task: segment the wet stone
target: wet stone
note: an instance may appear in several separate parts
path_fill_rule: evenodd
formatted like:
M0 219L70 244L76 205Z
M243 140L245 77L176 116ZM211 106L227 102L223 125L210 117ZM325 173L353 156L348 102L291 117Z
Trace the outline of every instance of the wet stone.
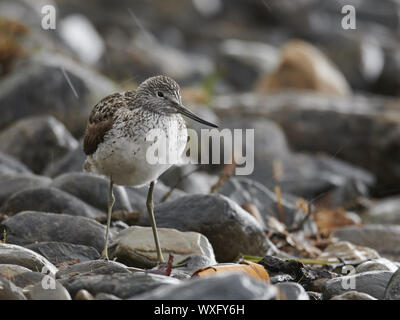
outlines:
M183 166L172 166L165 172L160 176L160 180L168 187L177 188L172 192L183 190L185 193L181 192L181 196L186 193L190 194L196 194L200 193L205 194L209 193L212 185L213 185L217 182L218 178L216 175L212 175L205 172L201 172L198 166L188 164ZM174 198L169 196L169 201ZM175 194L171 194L173 197Z
M33 300L71 300L71 296L65 288L59 281L54 281L54 285L49 285L48 289L47 286L44 288L42 283L39 282L30 287L27 293L28 299Z
M30 174L16 174L14 175L8 175L0 177L0 205L8 198L15 193L28 189L33 188L47 187L51 184L51 179L41 176Z
M59 281L67 288L72 297L81 289L85 289L93 295L95 296L99 293L104 293L111 294L124 299L143 293L161 286L170 285L177 285L181 281L170 277L152 274L148 274L141 272L136 272L134 273L117 273L110 275L95 275L91 276L87 275L77 276L67 279L63 279Z
M17 286L21 288L24 288L30 285L33 285L39 282L41 282L46 275L44 273L29 271L30 272L25 272L17 275L12 278L11 281Z
M22 290L14 285L12 282L5 278L1 277L0 278L0 300L26 300L26 298L22 292Z
M74 298L74 300L94 300L94 297L86 290L82 289L78 291Z
M3 111L3 115L0 120L0 128L4 128L18 119L37 115L48 114L53 116L60 121L75 135L83 133L86 122L91 106L98 102L103 97L118 90L114 84L108 79L63 55L45 51L41 51L19 65L17 69L3 80L0 85L0 107ZM64 75L67 75L75 90L72 90Z
M57 272L57 268L51 263L47 259L33 251L23 247L17 245L0 243L0 264L13 264L25 267L33 271L41 271L44 269L54 274Z
M93 260L100 258L100 254L95 248L83 245L79 245L70 243L62 242L40 242L27 245L25 247L36 252L40 254L54 264L57 264L65 262L69 262L79 259L77 260L81 262Z
M109 180L101 176L89 173L81 172L77 173L71 173L63 174L54 179L51 185L51 187L57 188L74 196L94 207L104 212L107 210L107 206L109 189ZM115 199L115 203L113 207L113 211L122 210L132 211L128 197L124 187L115 185L113 189Z
M397 271L398 267L391 261L387 259L383 258L378 258L380 259L376 259L369 261L367 261L361 264L356 267L356 272L359 273L370 271L379 270L385 270L393 272Z
M239 273L232 273L207 277L203 278L187 280L182 281L181 284L173 286L165 286L143 294L131 297L131 299L138 300L250 300L254 299L261 300L270 300L274 299L276 295L276 291L275 287L268 284Z
M110 258L116 258L127 265L141 268L154 267L157 263L157 255L152 228L146 227L133 226L120 232L110 246ZM174 258L174 264L178 264L192 255L203 255L215 264L215 259L213 249L207 238L196 232L181 232L174 229L158 228L159 237L161 249L166 262L170 253Z
M398 269L392 276L389 282L385 291L384 298L387 300L400 300L400 269Z
M383 256L393 260L400 260L400 246L397 244L400 243L400 226L394 225L367 224L361 227L352 226L344 227L334 231L334 236L341 240L348 241L356 245L364 246L375 249L377 251Z
M377 300L377 299L368 294L360 292L354 291L349 291L342 294L333 297L329 300Z
M310 300L322 300L322 294L318 292L311 291L307 291L307 293L309 297Z
M114 261L100 260L94 260L92 261L87 261L79 263L74 264L70 266L60 269L56 275L56 277L61 279L73 277L77 275L87 274L104 275L108 275L116 273L130 273L125 265Z
M68 131L63 124L51 116L37 116L39 117L26 118L18 121L10 127L0 133L0 150L13 156L29 167L34 173L40 173L49 162L61 157L78 146L77 142Z
M82 142L80 142L78 147L72 151L69 152L58 160L50 162L43 171L42 174L46 176L52 177L56 177L62 174L73 172L81 172L85 159L86 161L86 156L83 150Z
M177 267L172 269L171 275L174 276L175 273L176 275L180 274L184 277L182 278L187 278L186 275L190 275L190 276L195 272L202 268L206 268L215 264L216 264L215 259L216 258L206 256L204 255L192 255L183 260L178 264L172 264Z
M388 97L356 95L344 98L296 91L285 91L262 95L250 93L221 96L213 100L213 106L218 115L229 114L240 114L243 118L252 117L266 118L276 121L283 129L290 144L293 149L311 152L323 152L334 155L340 150L340 158L362 168L366 168L376 176L377 180L374 190L382 193L392 188L397 191L396 178L399 174L397 157L399 126L397 115L399 111L394 100ZM377 136L387 138L383 139L376 139Z
M125 187L130 202L133 210L139 210L137 211L147 212L146 205L146 200L149 186L137 187L139 188L131 187ZM166 186L162 181L158 181L155 185L153 193L153 200L155 205L159 204L164 196L170 191L170 187ZM170 195L165 202L172 201L178 199L182 196L187 195L183 190L175 189Z
M99 293L95 296L95 300L120 300L122 299L114 295L105 293Z
M385 290L393 273L389 271L371 271L367 272L331 279L326 282L322 288L324 299L329 299L333 297L344 293L347 291L355 290L359 292L368 294L378 299L383 299L385 294Z
M94 247L98 252L102 251L104 247L106 227L98 222L88 218L78 216L30 211L26 211L4 220L0 226L1 233L5 228L7 235L7 242L24 245L31 244L37 242L63 242ZM110 241L114 237L110 232Z
M75 216L79 216L91 218L98 218L106 214L87 204L81 200L63 191L53 188L31 188L15 193L3 203L2 210L5 213L9 215L13 215L19 212L30 210L57 213L63 213Z
M250 255L264 256L267 250L274 247L267 239L260 225L255 218L231 200L224 196L218 195L188 195L159 205L155 207L155 214L158 228L172 228L182 231L192 231L201 233L209 240L214 250L217 262L228 262L232 261L241 253L245 252ZM147 214L141 216L140 225L150 226L150 222Z
M25 174L30 174L32 173L30 169L26 166L13 157L9 155L2 152L0 152L0 174L3 175Z
M264 224L268 225L270 215L278 219L281 218L279 213L277 197L275 193L256 181L247 178L239 177L229 179L218 192L226 196L240 205L247 203L255 205L261 214ZM304 217L304 213L296 208L294 203L291 198L284 195L283 194L280 203L285 219L285 224L288 226L293 226L300 222ZM306 230L311 231L316 229L315 223L314 225L309 219L305 224Z
M19 274L27 272L29 272L31 271L27 268L19 265L11 264L0 264L0 277L9 278L13 277Z
M337 258L341 258L345 260L360 260L373 259L380 258L379 254L374 250L368 247L356 246L351 243L347 241L339 241L341 242L334 243L330 245L319 255L318 259Z
M373 206L369 208L362 214L363 220L369 223L392 224L400 224L400 197L388 197L390 198L385 198L376 202Z

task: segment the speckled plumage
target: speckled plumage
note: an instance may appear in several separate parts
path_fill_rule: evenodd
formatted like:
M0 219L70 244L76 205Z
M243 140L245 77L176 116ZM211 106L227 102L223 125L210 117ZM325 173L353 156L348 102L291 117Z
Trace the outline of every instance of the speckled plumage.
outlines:
M168 129L175 128L174 132L167 137L171 147L180 155L184 151L187 140L187 132L186 125L181 115L172 111L165 98L158 96L159 92L166 96L171 97L180 103L179 85L170 78L163 76L157 76L149 79L142 83L136 91L128 91L124 93L115 93L103 99L95 105L90 115L84 138L84 150L87 156L84 166L84 170L105 175L119 185L140 186L155 180L174 163L162 164L150 164L146 158L146 151L154 142L146 141L146 137L150 130L157 128L162 130L168 134Z

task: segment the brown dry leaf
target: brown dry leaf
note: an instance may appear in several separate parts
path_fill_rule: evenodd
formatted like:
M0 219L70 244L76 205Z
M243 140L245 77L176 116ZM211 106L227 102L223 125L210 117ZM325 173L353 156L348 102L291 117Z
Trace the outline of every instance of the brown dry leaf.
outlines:
M314 219L321 233L327 235L332 231L336 229L344 226L353 225L359 225L352 218L347 215L346 211L342 208L336 208L334 209L321 209L314 213Z
M28 30L25 26L15 21L7 19L0 17L0 74L5 74L9 71L14 60L24 54L24 52L17 38L25 34Z
M245 260L244 260L239 264L230 264L213 266L201 269L195 272L192 276L192 278L197 277L205 277L220 273L230 273L235 272L244 273L253 278L270 282L269 274L262 265Z

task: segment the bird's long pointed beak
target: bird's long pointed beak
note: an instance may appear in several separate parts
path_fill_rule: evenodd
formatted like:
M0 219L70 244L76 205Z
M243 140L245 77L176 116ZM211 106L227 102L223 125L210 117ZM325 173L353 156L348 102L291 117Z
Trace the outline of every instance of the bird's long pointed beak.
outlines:
M218 128L218 126L203 119L199 117L192 112L181 104L176 104L175 106L178 112L200 123L216 128Z

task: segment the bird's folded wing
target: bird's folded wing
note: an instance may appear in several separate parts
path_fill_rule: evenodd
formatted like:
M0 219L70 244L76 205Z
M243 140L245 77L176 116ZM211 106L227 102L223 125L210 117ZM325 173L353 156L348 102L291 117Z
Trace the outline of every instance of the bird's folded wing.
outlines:
M112 128L114 121L114 115L117 110L121 108L129 108L133 100L134 91L128 91L123 94L117 93L107 96L94 106L89 117L85 133L83 144L83 149L86 155L90 155L96 152L98 146L104 139L105 134Z

